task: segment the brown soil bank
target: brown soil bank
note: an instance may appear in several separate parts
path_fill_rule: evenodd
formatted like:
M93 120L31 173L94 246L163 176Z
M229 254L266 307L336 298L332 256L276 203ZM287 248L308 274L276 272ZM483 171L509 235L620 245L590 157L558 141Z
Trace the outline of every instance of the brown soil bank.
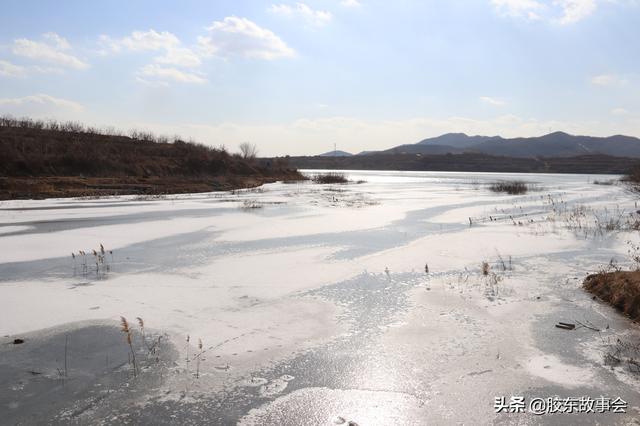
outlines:
M640 320L640 271L619 271L617 272L604 272L587 276L583 284L585 289L630 317L632 320Z
M34 199L76 197L122 195L156 195L221 191L254 187L280 180L298 180L303 178L296 173L270 177L257 176L217 176L195 178L175 177L135 177L137 176L109 178L92 177L88 178L80 177L62 177L8 178L0 177L0 200L19 199Z
M303 178L296 170L289 167L286 159L259 159L230 153L223 148L214 148L177 139L171 142L166 139L145 133L134 133L130 136L92 129L73 123L40 122L31 120L19 120L0 118L0 199L62 197L75 196L131 194L158 194L213 191L255 186L279 180L298 180Z

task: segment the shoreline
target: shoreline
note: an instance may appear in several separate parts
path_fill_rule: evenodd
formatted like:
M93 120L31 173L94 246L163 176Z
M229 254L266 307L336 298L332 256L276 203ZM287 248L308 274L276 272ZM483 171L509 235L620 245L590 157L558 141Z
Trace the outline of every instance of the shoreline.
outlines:
M57 198L91 197L129 195L153 196L177 194L215 192L258 187L262 185L279 181L289 181L304 180L303 176L296 170L289 173L270 176L216 176L199 178L179 177L160 177L156 176L144 177L135 176L115 177L46 176L42 177L0 177L0 201Z
M390 154L358 155L347 157L296 156L285 157L290 166L298 169L347 170L407 171L456 172L522 173L549 174L627 174L637 165L640 159L628 157L615 157L603 155L588 155L576 157L552 157L544 158L499 156L473 153L463 154L431 154L427 155L405 154ZM277 161L278 157L271 159Z

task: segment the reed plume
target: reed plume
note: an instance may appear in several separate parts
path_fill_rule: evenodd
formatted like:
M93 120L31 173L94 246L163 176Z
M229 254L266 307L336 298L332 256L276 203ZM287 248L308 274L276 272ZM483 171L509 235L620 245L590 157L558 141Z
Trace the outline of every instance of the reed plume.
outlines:
M136 317L137 320L140 328L141 330L142 339L144 346L148 348L146 340L145 331L145 327L144 320L140 317Z
M128 322L125 317L121 316L121 331L125 334L127 343L128 343L131 352L133 363L134 377L138 376L137 375L137 366L135 356L135 352L133 348L132 341L132 332L129 326Z

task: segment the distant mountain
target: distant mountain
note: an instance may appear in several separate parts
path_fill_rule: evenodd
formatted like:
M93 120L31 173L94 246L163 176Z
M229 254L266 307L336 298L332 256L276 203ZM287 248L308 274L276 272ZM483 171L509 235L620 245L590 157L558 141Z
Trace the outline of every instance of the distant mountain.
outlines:
M561 132L557 132L539 137L506 139L501 141L486 141L470 148L474 151L488 154L518 157L567 157L585 155L601 154L620 157L640 157L640 139L626 136L613 136L604 138L584 136L576 136Z
M349 157L354 155L348 152L339 150L334 150L336 151L331 151L321 154L317 155L319 156L326 157Z
M459 148L465 148L485 142L494 140L498 141L503 140L500 136L489 137L485 136L469 136L463 133L449 133L437 137L425 139L417 143L417 145L441 145Z
M369 151L364 155L381 154L410 154L433 155L452 153L461 153L467 151L463 148L457 148L453 146L429 144L422 145L419 143L417 144L412 144L402 145L383 151Z
M603 155L640 158L640 139L633 137L619 135L607 137L576 136L561 132L557 132L538 137L505 139L499 136L471 136L461 133L450 133L438 137L426 139L414 144L401 145L387 150L362 153L358 155L391 154L410 154L433 155L444 154L477 153L500 156L527 158L540 157L570 157L588 155Z

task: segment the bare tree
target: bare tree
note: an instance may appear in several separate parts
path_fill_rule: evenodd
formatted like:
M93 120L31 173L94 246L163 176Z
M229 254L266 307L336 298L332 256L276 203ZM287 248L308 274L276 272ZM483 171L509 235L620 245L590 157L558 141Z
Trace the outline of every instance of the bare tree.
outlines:
M239 145L242 157L250 160L255 159L258 153L258 150L255 144L252 144L248 142L245 142Z

